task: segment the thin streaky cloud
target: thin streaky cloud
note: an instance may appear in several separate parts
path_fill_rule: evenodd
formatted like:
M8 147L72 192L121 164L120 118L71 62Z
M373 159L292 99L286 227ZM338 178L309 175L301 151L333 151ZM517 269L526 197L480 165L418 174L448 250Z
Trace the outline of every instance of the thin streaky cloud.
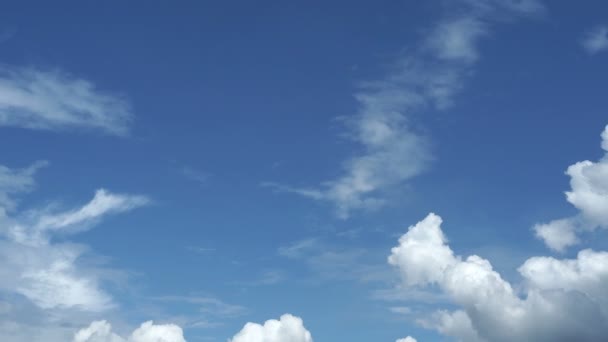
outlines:
M439 20L422 40L421 44L394 64L390 73L383 78L361 83L359 89L354 95L358 108L356 115L344 119L348 137L363 149L363 153L353 156L342 163L343 173L341 177L323 182L320 186L303 188L273 183L264 183L278 192L291 192L311 199L332 203L339 218L346 219L356 210L374 210L385 205L386 201L382 195L382 191L396 186L426 170L434 159L429 140L411 121L414 116L431 111L445 109L452 105L455 95L461 91L472 67L479 58L478 45L480 38L491 35L490 23L495 16L510 16L514 17L542 12L543 6L537 1L469 1L458 2L463 7L457 16L447 16Z
M602 25L603 26L598 26L588 31L584 36L581 42L584 49L590 54L595 54L603 51L608 50L608 26Z
M25 68L2 66L0 70L0 126L8 126L39 130L51 130L55 131L78 130L100 131L108 134L122 136L127 135L134 116L132 112L130 103L122 96L99 90L93 83L60 70L43 70L35 68Z
M118 195L102 190L97 191L93 199L88 203L78 208L61 212L51 212L47 209L32 209L25 211L16 210L14 197L24 192L30 191L35 184L33 176L37 169L47 164L38 162L23 170L15 170L2 166L2 181L13 184L12 188L0 187L0 194L9 200L0 203L0 294L11 296L20 295L42 310L73 310L87 312L100 312L116 306L112 297L102 289L101 283L105 279L104 270L82 266L79 261L88 250L88 246L65 242L54 242L52 238L59 233L72 233L90 227L108 214L127 211L145 204L147 200L142 196ZM7 206L13 206L12 210L7 210Z

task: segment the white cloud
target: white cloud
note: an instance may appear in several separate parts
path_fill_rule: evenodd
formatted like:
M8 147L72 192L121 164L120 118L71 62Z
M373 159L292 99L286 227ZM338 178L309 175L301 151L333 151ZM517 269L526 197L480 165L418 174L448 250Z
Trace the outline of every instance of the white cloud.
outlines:
M443 18L427 35L420 46L405 57L396 62L390 74L378 80L364 83L355 95L358 106L357 113L346 120L349 136L353 142L361 147L362 152L345 161L343 165L343 174L335 179L324 182L318 187L302 188L265 183L278 190L293 193L316 200L327 201L334 204L338 217L345 219L355 210L373 210L386 204L381 192L403 182L423 172L433 159L428 140L411 122L413 117L429 110L446 108L453 102L453 98L462 88L465 80L478 56L478 40L490 33L488 24L498 13L510 16L537 12L541 7L537 1L476 1L460 1L459 15Z
M112 332L111 324L106 321L94 321L86 328L81 329L74 335L73 342L185 342L182 329L178 326L173 324L155 324L151 321L144 322L140 327L133 331L129 338L124 338Z
M571 340L590 341L602 341L608 332L608 297L603 286L608 278L608 253L582 250L576 259L562 260L546 257L530 258L518 269L525 282L521 294L495 271L489 261L476 255L465 258L455 255L449 246L441 228L442 218L430 213L424 220L409 228L408 232L400 238L399 245L392 249L388 261L400 271L405 286L410 287L436 286L449 296L454 303L464 308L453 313L438 312L435 317L421 323L435 328L441 332L468 341L567 341Z
M6 211L11 211L15 209L16 204L13 196L17 194L30 191L33 189L35 182L33 176L39 169L47 165L48 163L44 161L39 161L24 169L14 170L0 164L0 208Z
M87 250L86 246L64 242L58 243L52 241L53 236L59 233L69 233L89 227L106 215L133 209L148 202L145 197L110 193L104 190L98 190L92 200L80 208L59 212L49 209L36 209L9 215L7 208L0 205L0 291L10 294L20 294L42 309L72 309L88 311L100 311L113 307L112 298L101 289L99 271L81 265L80 258ZM14 207L14 198L19 192L28 191L34 184L32 174L39 165L35 165L25 170L15 171L2 166L4 180L15 179L17 184L10 188L0 186L0 194L10 194L8 205Z
M469 317L465 311L457 310L453 312L449 312L444 310L438 310L428 319L419 319L418 323L425 327L435 329L440 333L447 336L451 336L460 341L473 342L485 341L479 337L476 330L475 330Z
M579 210L579 215L572 217L555 220L548 223L534 225L536 236L543 240L552 250L561 251L579 242L577 233L583 231L590 231L600 228L608 229L608 153L595 163L587 160L573 164L567 169L566 173L570 178L571 191L566 192L566 200ZM602 148L608 152L608 126L607 125L602 134Z
M452 20L439 23L435 30L428 40L428 45L440 59L453 60L462 60L468 62L473 62L477 60L478 56L478 50L475 42L484 35L488 35L488 30L480 19L471 15L470 17L463 17Z
M59 130L79 128L97 130L116 135L126 135L133 116L127 101L121 97L99 91L91 82L73 76L61 71L45 71L32 68L5 68L0 68L0 126L13 126L31 129Z
M564 251L567 247L578 243L579 241L576 232L577 222L571 218L555 220L545 224L538 224L533 227L536 237L544 241L547 246L556 251Z
M95 192L93 199L88 203L80 208L63 212L48 212L48 210L32 210L28 211L23 219L16 222L8 228L8 235L16 241L22 244L39 245L48 243L51 234L56 234L60 233L65 234L85 230L98 221L101 217L106 215L128 211L147 204L149 201L147 197L135 195L115 194L111 193L104 189L100 189Z
M131 334L129 341L134 342L185 342L182 329L178 326L173 324L154 325L152 321L148 321L143 324Z
M304 326L301 318L288 314L283 314L278 321L273 319L267 321L262 325L255 323L247 323L240 332L235 335L230 341L231 342L312 342L313 340L310 332Z
M584 48L588 53L593 54L603 51L608 49L608 26L599 26L586 33L581 43Z
M121 337L117 335L112 332L111 324L106 321L94 321L87 327L80 330L76 333L74 337L73 342L123 342L126 340Z
M396 340L396 342L416 342L418 341L414 338L410 336L407 336L407 337L400 339Z

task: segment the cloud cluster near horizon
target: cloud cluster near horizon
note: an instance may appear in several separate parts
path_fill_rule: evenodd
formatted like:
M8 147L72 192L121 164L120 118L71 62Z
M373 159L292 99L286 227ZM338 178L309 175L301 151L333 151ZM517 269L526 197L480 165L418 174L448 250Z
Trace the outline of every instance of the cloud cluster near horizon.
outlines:
M73 342L186 342L184 337L182 328L174 324L155 324L151 321L144 322L127 337L123 337L113 332L111 324L104 320L92 322L88 327L81 329L74 334ZM231 342L313 342L312 335L304 326L302 319L296 316L289 314L284 314L277 320L271 319L262 324L247 322L242 329L232 338L227 341ZM404 340L408 342L412 340Z
M286 341L295 342L313 342L312 335L305 327L301 318L288 314L284 314L278 320L272 319L265 322L264 324L250 323L245 324L242 330L235 335L229 342L282 342Z
M395 63L390 74L381 79L362 83L354 96L358 104L358 110L355 115L344 119L347 129L347 134L353 142L361 147L361 153L343 162L343 174L338 178L324 182L319 187L301 188L269 182L263 183L278 191L289 192L313 199L334 203L338 217L345 219L355 210L373 210L385 204L381 192L399 184L423 172L433 159L428 138L417 129L413 119L428 110L441 110L450 106L455 95L460 92L472 67L479 58L478 41L491 33L490 23L497 17L516 17L537 14L543 10L541 3L535 0L516 1L464 0L457 3L462 7L456 14L444 17L430 30L420 45Z
M125 338L113 332L111 324L106 321L94 321L87 327L80 330L74 335L73 342L186 342L184 337L182 328L173 324L156 324L152 321L148 321L143 323L131 333L129 337Z
M490 261L474 254L465 258L455 254L447 243L447 239L441 227L442 219L431 212L426 218L410 228L399 240L399 244L391 250L388 262L399 270L406 288L419 288L436 286L461 308L453 311L439 310L429 317L418 319L418 323L461 341L556 341L569 340L602 341L608 333L608 299L604 286L608 278L608 252L599 252L588 249L580 251L575 259L558 259L551 257L531 257L518 270L523 279L522 286L514 286L505 280L492 267Z

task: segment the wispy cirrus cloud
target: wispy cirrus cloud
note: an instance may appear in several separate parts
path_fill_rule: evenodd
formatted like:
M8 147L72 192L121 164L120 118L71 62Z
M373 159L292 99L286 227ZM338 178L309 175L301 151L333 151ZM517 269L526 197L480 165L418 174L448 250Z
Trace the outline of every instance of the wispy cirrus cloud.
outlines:
M318 239L305 239L280 247L277 251L279 255L295 261L302 262L311 271L312 275L311 281L315 282L319 281L338 280L355 280L364 283L386 283L394 278L390 269L376 257L375 251L367 248L359 247L341 246Z
M581 42L584 49L590 54L595 54L602 51L608 50L608 26L598 26L588 31L584 36Z
M316 187L302 188L272 183L263 184L282 192L289 192L313 199L333 203L339 218L347 219L353 210L372 210L382 206L386 202L381 195L382 191L406 181L427 169L433 158L429 140L414 124L416 116L429 111L445 109L451 105L456 94L460 92L472 68L479 57L478 46L480 39L491 34L491 23L505 17L526 16L542 12L543 6L536 0L517 1L465 0L458 2L458 14L443 17L428 32L420 44L394 63L390 73L379 79L361 83L359 89L354 95L358 105L357 113L351 117L345 118L347 134L363 151L342 163L343 173L339 178L326 181Z
M9 126L43 130L74 130L78 129L95 130L114 135L127 135L133 117L130 104L124 97L99 90L93 83L60 70L43 70L31 67L27 68L2 66L0 70L0 126Z
M217 298L209 296L200 296L196 295L188 296L172 295L174 296L165 296L153 298L158 301L169 302L179 302L186 303L197 306L200 313L216 318L228 318L240 316L248 312L247 308L239 305L225 303L225 302Z
M0 210L11 211L15 209L16 202L14 195L32 190L35 184L33 176L39 169L48 165L48 162L44 161L39 161L23 169L12 169L2 165L0 165Z
M111 297L100 288L100 272L80 265L79 259L87 250L87 246L67 242L57 243L51 239L58 234L73 233L90 227L108 214L123 212L144 205L147 201L146 197L110 193L105 190L98 190L92 200L79 208L63 211L57 211L47 208L9 214L5 207L0 205L0 291L6 294L23 296L42 309L73 309L87 311L101 311L114 306ZM15 196L24 191L30 190L34 183L33 176L40 164L35 164L25 170L17 171L4 167L4 180L10 183L21 184L18 189L12 188L0 187L0 198L10 198L9 204L13 205Z

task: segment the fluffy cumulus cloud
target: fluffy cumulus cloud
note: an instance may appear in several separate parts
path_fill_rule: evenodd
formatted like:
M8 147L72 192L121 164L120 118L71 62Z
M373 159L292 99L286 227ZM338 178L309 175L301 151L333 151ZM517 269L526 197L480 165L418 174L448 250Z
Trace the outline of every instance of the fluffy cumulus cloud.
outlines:
M58 234L65 235L89 228L103 217L109 214L129 210L147 203L146 197L111 193L105 190L98 190L92 200L79 208L68 210L58 210L52 205L43 209L33 209L15 213L15 198L16 193L30 190L34 183L33 176L41 164L36 164L23 170L14 170L4 167L0 168L3 172L0 181L0 197L5 199L0 205L0 292L11 295L22 295L41 309L74 309L88 311L100 311L111 307L113 303L109 295L101 289L99 272L92 268L85 267L79 263L79 258L88 250L86 246L65 242L59 243L52 240ZM11 184L10 188L3 184Z
M87 327L80 330L74 335L73 342L185 342L182 329L178 326L173 324L155 324L151 321L145 322L138 328L133 331L129 337L125 338L115 334L112 330L111 324L106 321L94 321Z
M406 337L401 339L396 340L396 342L416 342L418 341L414 338L409 336Z
M588 53L593 54L603 51L608 50L608 26L598 26L587 32L584 37L581 43L583 47Z
M289 314L281 315L279 320L272 319L265 322L263 325L255 323L247 323L240 332L233 337L229 342L283 342L287 341L292 342L312 342L313 340L310 332L304 326L302 319L298 317Z
M429 214L426 218L410 228L399 240L399 244L392 249L388 261L399 270L406 287L437 287L462 309L451 312L439 311L430 317L419 321L425 326L434 328L444 334L466 341L603 341L608 334L608 297L604 285L608 279L608 253L589 250L582 250L575 259L558 259L550 257L534 257L527 260L518 270L524 280L521 286L513 286L496 272L489 261L477 255L465 257L457 256L449 246L441 227L442 219L434 214Z
M566 172L570 179L571 190L566 193L566 200L579 210L579 214L573 217L561 218L547 223L537 224L534 228L537 236L545 242L547 246L557 251L562 251L568 247L579 242L577 233L594 230L598 228L608 228L608 125L602 133L602 141L601 145L606 154L597 162L585 160L571 165Z
M57 70L48 71L31 68L5 68L0 68L0 126L13 126L34 129L59 130L81 128L101 131L116 135L123 135L127 133L132 117L129 103L120 96L101 92L90 82Z
M490 23L497 17L513 17L537 13L543 9L536 0L516 1L464 0L458 2L459 9L449 13L460 13L442 19L430 30L420 45L394 64L391 74L377 80L363 83L354 97L358 103L358 112L353 116L345 119L348 135L354 143L361 146L361 153L343 162L343 175L322 183L319 187L299 188L270 183L265 183L279 191L291 192L316 200L327 201L334 204L338 217L347 218L353 210L370 210L382 206L385 201L381 192L422 173L433 159L427 138L412 124L412 116L434 109L444 109L452 103L455 95L462 89L465 79L478 58L478 43L481 38L490 34Z

